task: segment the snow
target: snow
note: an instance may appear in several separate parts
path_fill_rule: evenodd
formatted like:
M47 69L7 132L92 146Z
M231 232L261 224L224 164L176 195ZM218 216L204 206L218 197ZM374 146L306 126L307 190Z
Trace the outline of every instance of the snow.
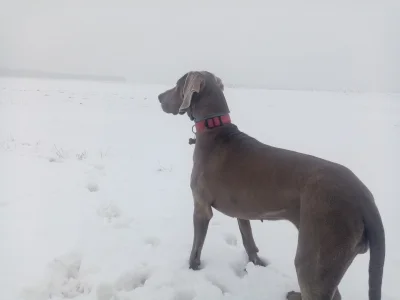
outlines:
M253 232L262 257L271 263L265 269L248 263L236 221L217 212L212 219L202 255L203 268L199 271L189 271L187 262L192 241L192 200L189 185L193 147L188 145L192 125L186 116L171 116L163 113L156 97L166 86L126 84L3 78L0 82L0 233L0 291L1 299L42 300L46 299L107 300L141 299L145 300L258 299L284 299L287 292L298 287L293 261L297 242L297 230L287 222L252 222ZM400 264L398 233L400 222L398 217L400 193L398 185L400 142L400 96L395 94L375 94L227 89L225 93L232 112L231 117L240 129L269 144L312 154L344 164L350 168L364 181L374 194L386 227L387 251L383 289L383 300L399 299L395 280ZM340 287L343 299L366 299L369 253L356 258L342 281Z

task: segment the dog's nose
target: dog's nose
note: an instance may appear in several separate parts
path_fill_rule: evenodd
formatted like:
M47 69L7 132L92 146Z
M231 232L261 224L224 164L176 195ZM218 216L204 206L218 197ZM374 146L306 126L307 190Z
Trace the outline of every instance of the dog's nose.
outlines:
M162 103L162 94L159 94L158 97L160 103Z

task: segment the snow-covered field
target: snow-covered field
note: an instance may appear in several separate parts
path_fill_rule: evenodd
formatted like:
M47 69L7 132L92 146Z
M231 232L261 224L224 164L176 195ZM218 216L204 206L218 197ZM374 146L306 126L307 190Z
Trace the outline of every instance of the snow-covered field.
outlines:
M297 232L289 222L251 222L261 256L271 262L267 268L255 267L247 262L236 221L216 212L212 220L202 255L203 269L197 272L189 270L187 262L192 240L192 200L189 185L193 147L188 145L192 125L187 117L163 114L156 96L168 86L136 86L127 84L40 80L3 79L0 85L0 299L36 300L73 298L77 300L99 299L184 300L220 299L283 300L287 292L298 287L293 261L297 242ZM399 170L400 166L400 95L226 89L225 93L230 105L232 120L244 131L266 143L312 154L344 164L352 169L367 185L375 196L386 227L387 253L383 290L384 300L400 299L397 278L400 267L399 215L400 207ZM367 282L369 252L355 260L340 285L343 299L367 299Z

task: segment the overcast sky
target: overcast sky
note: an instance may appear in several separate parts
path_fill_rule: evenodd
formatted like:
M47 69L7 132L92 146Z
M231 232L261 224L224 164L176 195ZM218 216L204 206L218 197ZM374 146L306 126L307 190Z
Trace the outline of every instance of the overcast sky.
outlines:
M214 72L227 82L251 86L261 86L275 88L305 88L340 89L345 88L400 91L400 1L335 1L328 5L319 1L279 1L250 1L206 0L194 2L180 0L114 1L89 0L85 1L27 0L0 0L0 67L87 74L121 75L135 81L143 82L170 83L190 69L205 69Z

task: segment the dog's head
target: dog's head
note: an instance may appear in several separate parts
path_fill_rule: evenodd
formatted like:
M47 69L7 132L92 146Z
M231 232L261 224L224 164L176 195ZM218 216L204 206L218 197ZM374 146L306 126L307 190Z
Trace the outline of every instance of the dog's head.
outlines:
M186 113L195 101L205 96L210 95L211 91L217 90L221 95L224 89L224 86L220 78L209 72L205 71L191 71L181 77L173 88L167 90L159 95L158 98L164 112L176 115Z

